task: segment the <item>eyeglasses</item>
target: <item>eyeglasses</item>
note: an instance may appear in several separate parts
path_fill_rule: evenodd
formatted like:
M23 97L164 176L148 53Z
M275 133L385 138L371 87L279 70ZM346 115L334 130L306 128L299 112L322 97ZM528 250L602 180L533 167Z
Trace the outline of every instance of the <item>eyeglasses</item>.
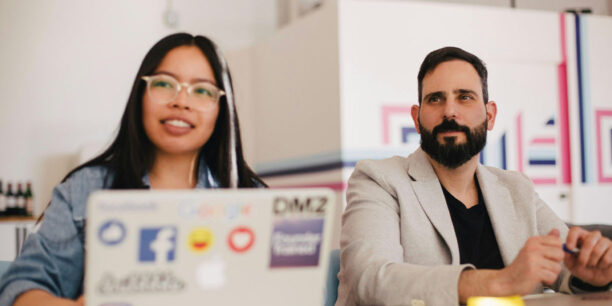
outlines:
M222 96L226 93L209 82L200 82L192 84L185 83L181 83L171 76L161 74L159 75L143 76L142 79L147 82L147 91L151 99L157 103L165 104L175 100L183 87L187 89L188 98L193 104L195 108L203 110L211 108L217 104Z

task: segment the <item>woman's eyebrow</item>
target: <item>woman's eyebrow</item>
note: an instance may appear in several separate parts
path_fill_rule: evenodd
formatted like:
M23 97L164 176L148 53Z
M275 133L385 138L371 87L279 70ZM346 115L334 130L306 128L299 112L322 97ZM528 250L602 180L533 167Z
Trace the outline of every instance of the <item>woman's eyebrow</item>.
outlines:
M204 82L206 82L214 85L217 86L215 81L211 80L207 78L193 78L189 81L191 81L191 83ZM157 75L162 74L170 76L178 80L179 78L178 76L170 72L161 70L162 71L158 71L154 72L154 75Z

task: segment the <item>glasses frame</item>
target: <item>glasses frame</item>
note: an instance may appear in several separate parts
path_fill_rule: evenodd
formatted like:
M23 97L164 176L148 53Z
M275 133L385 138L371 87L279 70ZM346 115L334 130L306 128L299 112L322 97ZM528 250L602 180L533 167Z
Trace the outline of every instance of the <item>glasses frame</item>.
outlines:
M220 100L226 93L215 85L210 82L203 81L192 84L184 82L180 82L173 77L169 75L162 74L160 75L155 75L143 76L140 78L146 82L146 89L150 95L151 87L151 82L155 76L156 77L163 76L171 79L175 81L177 85L174 96L168 101L158 102L161 104L166 104L176 100L176 99L183 88L185 88L187 91L188 98L191 98L194 87L195 84L205 83L209 84L217 90L218 94L216 100L212 99L217 105ZM203 109L207 109L211 107L203 107Z

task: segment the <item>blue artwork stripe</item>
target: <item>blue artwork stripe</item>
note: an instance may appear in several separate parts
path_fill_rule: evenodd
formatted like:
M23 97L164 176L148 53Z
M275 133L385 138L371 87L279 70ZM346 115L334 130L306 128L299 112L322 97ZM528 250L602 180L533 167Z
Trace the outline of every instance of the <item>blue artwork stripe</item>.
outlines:
M357 161L337 161L332 163L310 166L294 168L258 172L258 175L263 178L276 176L289 175L293 175L302 174L332 170L339 169L347 167L354 167Z
M265 173L285 169L307 168L324 164L329 164L341 161L352 161L366 159L384 159L395 155L406 156L414 151L418 147L417 143L415 148L395 148L368 150L363 150L339 151L300 156L295 156L290 158L274 160L275 161L260 162L254 165L254 170L258 173Z
M529 165L556 165L556 161L554 159L552 160L536 160L530 159L529 161Z
M587 183L591 183L595 181L595 154L594 131L590 123L593 122L593 109L591 105L590 70L588 42L588 23L589 17L581 15L579 19L580 21L580 25L581 73L582 95L583 122L584 142L585 177Z
M578 97L579 119L579 128L580 150L581 178L581 182L586 183L586 167L585 144L584 122L583 95L582 72L582 66L581 41L580 20L580 16L576 13L574 13L575 19L576 47L577 65L578 87Z
M415 127L402 127L401 132L402 130L402 143L407 143L409 139L409 136L417 133Z
M504 133L501 138L501 153L502 159L501 157L502 163L502 169L507 170L507 165L506 146L506 133Z

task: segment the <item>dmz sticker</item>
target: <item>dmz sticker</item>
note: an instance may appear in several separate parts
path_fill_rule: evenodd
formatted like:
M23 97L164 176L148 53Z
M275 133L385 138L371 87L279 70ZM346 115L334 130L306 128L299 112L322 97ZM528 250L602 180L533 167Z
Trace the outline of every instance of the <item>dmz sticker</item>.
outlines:
M109 220L101 225L98 231L98 236L101 242L107 245L111 246L119 244L125 238L126 234L126 229L124 225L120 221L116 220Z
M139 262L153 262L157 264L173 262L175 257L177 230L175 226L165 226L167 227L147 228L140 229L140 241Z
M272 233L270 266L271 268L280 267L293 267L318 266L322 237L324 220L321 218L316 218L300 219L288 218L286 219L277 219L274 223L274 228Z

